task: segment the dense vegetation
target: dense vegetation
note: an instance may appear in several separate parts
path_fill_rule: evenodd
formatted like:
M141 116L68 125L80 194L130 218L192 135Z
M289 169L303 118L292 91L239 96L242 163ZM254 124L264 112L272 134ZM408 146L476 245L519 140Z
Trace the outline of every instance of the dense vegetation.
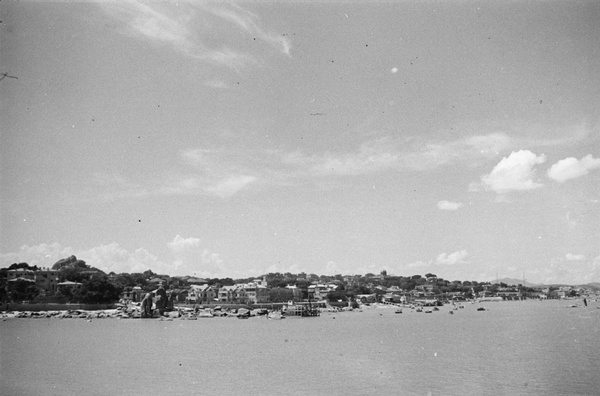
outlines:
M499 288L510 286L505 284L492 284L488 282L446 280L430 273L424 275L398 276L388 275L386 270L377 275L370 273L363 275L344 276L340 274L331 276L301 273L297 274L287 273L269 273L264 275L272 302L284 302L293 299L293 292L285 286L293 285L298 288L298 297L304 299L308 298L308 290L310 285L315 283L336 285L335 290L328 293L327 299L331 301L343 301L353 300L357 295L372 294L383 295L392 287L406 291L412 291L419 286L427 284L433 294L461 293L465 298L472 298L474 294L486 289L494 294ZM219 287L241 283L251 282L254 278L239 279L223 278L201 279L188 276L173 277L148 270L141 273L106 273L73 256L55 262L52 268L59 271L59 282L68 281L82 283L81 287L74 291L64 288L51 297L61 301L71 301L85 303L104 303L117 301L122 292L137 286L145 292L155 290L159 283L174 290L186 290L192 284L204 283ZM9 294L5 287L0 287L0 300L34 300L40 292L31 282L21 281L12 287ZM37 266L30 266L26 263L16 263L6 268L0 269L0 279L6 279L6 272L13 269L40 270ZM526 293L535 290L518 284L518 290Z

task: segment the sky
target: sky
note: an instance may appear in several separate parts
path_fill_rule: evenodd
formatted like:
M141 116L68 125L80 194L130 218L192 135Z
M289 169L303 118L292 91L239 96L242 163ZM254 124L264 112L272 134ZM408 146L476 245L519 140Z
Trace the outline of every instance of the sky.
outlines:
M600 1L475 1L331 2L123 2L1 2L0 17L0 268L19 261L47 268L70 254L103 271L115 273L152 271L165 274L241 278L276 272L353 275L382 272L403 276L431 273L446 279L488 281L508 276L534 283L582 283L600 281Z

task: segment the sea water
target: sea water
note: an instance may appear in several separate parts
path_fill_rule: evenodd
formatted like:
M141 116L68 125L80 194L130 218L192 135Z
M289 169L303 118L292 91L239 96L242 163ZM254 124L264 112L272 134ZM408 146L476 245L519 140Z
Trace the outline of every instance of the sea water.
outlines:
M219 318L164 321L159 320L109 319L9 319L0 322L0 394L5 395L202 395L206 394L293 395L369 395L374 394L413 395L600 395L600 302L590 302L587 308L579 301L520 301L470 304L449 314L453 307L447 305L431 313L419 313L405 308L400 315L392 308L371 308L356 312L327 312L316 318L288 318L284 320Z

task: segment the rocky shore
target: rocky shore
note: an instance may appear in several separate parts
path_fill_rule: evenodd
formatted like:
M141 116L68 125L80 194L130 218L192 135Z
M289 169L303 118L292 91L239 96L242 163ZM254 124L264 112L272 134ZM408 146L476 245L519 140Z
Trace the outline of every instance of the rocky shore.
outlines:
M39 319L46 318L67 319L67 318L92 320L93 319L142 319L142 312L140 306L131 305L119 307L113 309L95 310L84 310L80 309L37 311L5 311L0 313L0 317L4 320L11 318L24 318ZM149 319L174 320L172 319L195 320L199 318L226 317L248 317L263 316L267 317L274 312L266 309L256 309L252 310L241 308L233 309L191 308L178 308L171 311L166 311L161 313L157 310L154 311L154 315Z

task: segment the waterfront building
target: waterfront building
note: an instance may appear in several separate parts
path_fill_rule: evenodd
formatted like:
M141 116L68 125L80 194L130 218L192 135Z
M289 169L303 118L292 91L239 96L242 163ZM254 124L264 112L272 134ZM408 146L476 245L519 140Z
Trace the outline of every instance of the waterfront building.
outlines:
M188 291L187 301L200 304L209 304L214 302L218 295L218 290L213 286L206 284L201 285L191 285Z
M270 301L269 291L267 287L256 283L241 284L241 288L245 291L247 301L250 303L266 303Z
M59 280L59 271L48 268L44 268L34 272L35 282L36 286L42 295L53 295L57 291Z
M121 299L127 301L138 302L142 301L143 297L144 297L144 293L141 287L137 286L133 287L129 287L125 288L121 297Z
M231 285L229 286L224 286L219 289L218 294L218 301L226 303L245 303L247 299L246 292L243 288L238 285Z

